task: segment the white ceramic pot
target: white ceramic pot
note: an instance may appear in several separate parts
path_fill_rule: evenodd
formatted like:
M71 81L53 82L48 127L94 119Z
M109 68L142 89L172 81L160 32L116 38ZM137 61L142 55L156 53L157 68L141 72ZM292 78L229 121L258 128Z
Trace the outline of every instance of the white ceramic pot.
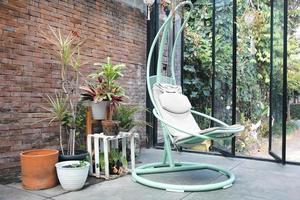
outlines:
M97 120L101 120L106 118L106 110L108 102L106 101L102 101L98 103L91 102L91 106L92 110L93 119Z
M90 163L85 161L84 161L86 165L81 167L71 168L67 168L63 166L65 166L74 164L78 164L81 162L79 161L66 161L62 162L56 163L56 169L59 181L63 189L68 191L72 191L81 189L84 185L86 181L88 174Z

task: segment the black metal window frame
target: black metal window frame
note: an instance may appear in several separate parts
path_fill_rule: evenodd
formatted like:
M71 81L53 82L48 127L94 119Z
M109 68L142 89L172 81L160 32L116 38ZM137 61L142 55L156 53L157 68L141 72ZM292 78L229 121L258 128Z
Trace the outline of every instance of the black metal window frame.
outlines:
M146 119L147 123L151 124L151 128L150 126L146 126L146 132L148 140L147 143L147 148L151 147L156 146L157 142L157 121L153 114L152 113L153 108L154 108L147 90L147 85L146 87L146 107L149 112L146 112ZM150 19L152 20L147 20L147 54L148 56L153 41L157 32L158 32L159 28L159 0L155 0L154 4L153 5L151 14ZM151 75L155 75L156 73L156 65L158 57L158 49L159 48L155 47L152 58L150 71Z
M286 131L287 109L287 102L288 104L287 95L287 86L287 46L288 24L288 1L284 1L284 5L283 10L284 10L283 21L283 81L282 94L283 92L282 101L282 108L283 106L282 113L282 151L280 156L273 152L272 149L272 120L271 116L273 115L273 107L272 100L273 92L272 94L273 88L273 84L274 80L273 73L274 68L273 63L273 58L274 60L273 54L274 46L273 42L274 38L274 1L276 1L277 0L272 0L270 1L271 5L271 19L270 34L271 36L270 41L271 39L270 46L270 78L271 76L270 85L270 98L269 102L270 106L269 123L269 153L276 161L277 162L281 162L282 164L289 163L296 164L300 164L300 163L294 162L287 162L286 159Z

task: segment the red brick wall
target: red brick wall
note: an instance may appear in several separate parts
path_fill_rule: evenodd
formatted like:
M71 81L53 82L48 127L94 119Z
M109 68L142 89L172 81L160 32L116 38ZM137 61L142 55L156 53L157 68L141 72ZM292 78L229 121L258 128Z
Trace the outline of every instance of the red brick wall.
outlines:
M144 14L139 10L113 0L89 1L82 0L66 1L55 0L51 1L37 0L1 0L0 5L0 131L0 179L4 180L4 175L19 168L19 153L23 150L35 148L58 148L58 131L57 126L48 127L47 121L33 125L32 122L37 121L44 115L41 107L45 102L43 96L60 88L59 66L51 58L43 46L47 42L39 35L38 27L46 29L48 25L67 31L76 30L83 37L89 38L89 41L83 49L83 60L92 62L104 62L107 56L111 56L114 63L126 63L126 70L121 81L127 90L127 94L130 98L129 103L144 106L145 102L145 70L146 48L146 23ZM92 69L87 65L83 71L87 72ZM143 114L140 118L144 118Z

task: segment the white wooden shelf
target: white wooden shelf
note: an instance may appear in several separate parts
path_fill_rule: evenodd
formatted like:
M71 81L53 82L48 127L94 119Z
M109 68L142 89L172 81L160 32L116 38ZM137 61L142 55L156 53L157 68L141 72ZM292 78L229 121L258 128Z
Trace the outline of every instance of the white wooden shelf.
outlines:
M118 144L120 140L122 144L122 156L126 157L127 142L131 143L130 144L131 158L131 169L134 169L135 165L135 142L134 140L137 133L125 132L120 132L118 135L114 136L109 136L105 135L102 133L88 134L87 137L87 149L90 155L90 175L92 175L98 178L100 178L111 179L112 177L109 173L109 153L111 148L119 149L118 148ZM99 159L99 155L102 151L104 155L104 171L101 171L100 166ZM93 156L94 158L94 164L93 161Z

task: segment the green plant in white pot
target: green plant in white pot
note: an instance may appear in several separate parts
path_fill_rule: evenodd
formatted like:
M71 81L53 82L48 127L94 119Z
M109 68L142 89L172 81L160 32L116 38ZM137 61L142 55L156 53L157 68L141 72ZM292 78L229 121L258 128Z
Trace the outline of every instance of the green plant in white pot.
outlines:
M125 97L125 92L123 88L117 81L122 76L122 70L125 66L122 64L113 65L109 56L107 59L107 63L103 64L96 72L89 75L89 77L97 80L97 83L88 83L84 86L80 87L83 91L82 95L82 100L89 100L96 104L101 102L105 102L106 106L105 111L105 120L102 121L103 130L105 134L110 135L114 135L118 134L119 129L119 122L112 119L113 114L120 102L122 102ZM92 105L92 110L93 112L94 107ZM95 65L100 65L96 63Z
M58 178L60 182L63 189L68 191L72 191L81 189L84 185L86 181L88 174L90 163L86 161L62 161L64 162L60 162L55 165L56 167Z
M103 87L102 80L101 78L98 78L96 83L94 83L86 81L86 85L85 86L81 86L80 88L83 92L82 94L81 92L81 97L82 101L86 101L89 106L91 106L92 110L93 119L98 120L102 120L106 118L106 111L108 103L107 99L106 101L106 96L104 93Z

